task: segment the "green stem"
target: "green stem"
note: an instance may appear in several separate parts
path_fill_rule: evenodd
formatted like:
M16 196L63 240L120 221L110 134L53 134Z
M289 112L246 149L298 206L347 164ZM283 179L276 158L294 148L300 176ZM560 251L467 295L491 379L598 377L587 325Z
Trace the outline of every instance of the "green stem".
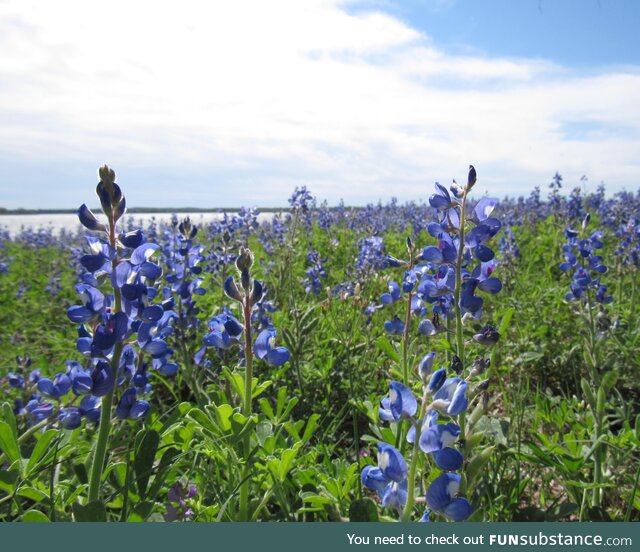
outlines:
M111 429L112 405L115 392L115 385L102 399L100 420L97 440L91 465L91 470L89 483L88 502L92 502L99 499L100 489L106 454L107 445ZM122 343L119 342L115 344L111 362L111 367L114 375L117 374L123 347ZM115 217L112 214L109 218L109 239L111 247L117 250L116 227ZM112 314L114 314L121 311L121 293L118 288L114 287L114 294L115 302ZM117 254L112 263L112 269L115 270L118 263Z
M460 299L462 283L462 268L464 248L466 209L466 204L468 189L465 188L460 210L460 220L458 252L455 269L456 283L454 293L454 309L456 321L456 333L457 355L461 362L464 369L465 362L464 339L462 317L460 303ZM461 440L466 440L465 435L466 416L464 412L458 416L458 423L460 427Z
M245 377L243 413L247 417L251 417L252 391L253 354L252 347L251 312L252 308L250 294L249 290L246 290L246 297L243 306L243 311L245 330ZM249 477L246 477L242 483L240 489L239 505L240 515L240 521L250 521L249 504ZM250 451L250 436L248 433L243 440L243 451L245 462L245 470Z
M402 522L410 522L411 516L415 502L415 481L418 462L420 455L419 443L422 427L422 423L423 419L426 414L428 398L426 390L422 398L422 404L418 419L415 425L415 436L413 446L413 452L407 480L407 501L401 519Z
M461 275L463 258L465 231L466 203L468 190L465 189L460 210L460 220L459 237L458 252L455 269L456 283L454 293L454 309L456 320L456 332L457 354L464 366L465 362L464 349L464 340L462 320L462 315L460 305L460 299L462 283Z
M410 291L408 295L406 316L405 319L405 326L403 340L403 356L402 360L403 376L403 384L407 386L409 385L409 368L408 357L410 333L411 310L412 294Z

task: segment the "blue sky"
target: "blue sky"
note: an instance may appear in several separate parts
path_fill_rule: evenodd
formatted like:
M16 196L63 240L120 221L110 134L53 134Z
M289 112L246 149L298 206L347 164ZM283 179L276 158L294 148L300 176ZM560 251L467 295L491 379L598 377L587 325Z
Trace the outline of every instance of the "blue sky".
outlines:
M403 200L427 199L435 181L464 180L469 162L478 168L478 189L497 196L528 194L535 185L546 186L556 171L562 172L566 187L581 185L593 190L603 180L610 192L637 188L640 171L640 39L636 38L640 2L619 0L432 0L394 1L293 0L214 2L186 0L182 3L114 0L108 2L0 0L0 206L70 208L84 202L92 203L97 167L106 162L115 169L130 205L170 207L283 206L295 186L306 185L321 200L359 204L395 196Z

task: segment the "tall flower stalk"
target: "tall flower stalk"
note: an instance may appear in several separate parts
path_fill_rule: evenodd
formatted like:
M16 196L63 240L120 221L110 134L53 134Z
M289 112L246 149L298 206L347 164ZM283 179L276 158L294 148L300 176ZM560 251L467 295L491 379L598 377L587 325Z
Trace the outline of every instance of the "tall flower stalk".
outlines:
M242 411L247 418L252 417L253 377L253 368L254 356L278 367L289 360L289 352L285 347L274 347L276 332L275 327L269 327L261 331L254 343L252 324L252 316L254 308L263 299L264 287L258 280L252 279L250 272L254 258L250 249L242 246L235 262L240 278L240 287L233 276L228 276L224 283L224 291L227 296L241 305L243 321L241 325L229 313L213 318L209 325L214 330L204 338L205 344L226 348L239 338L240 334L244 331L243 353L244 361L244 391ZM249 502L251 436L248 432L243 440L242 451L244 458L244 471L239 493L239 513L240 521L249 521L251 517Z
M587 330L587 337L585 341L585 359L590 380L582 378L581 387L594 416L594 424L592 440L594 469L593 478L594 485L591 500L591 507L600 507L602 503L603 464L606 451L601 438L608 430L608 421L605 411L606 396L615 383L616 375L613 371L605 372L602 360L600 343L606 334L597 327L596 312L599 304L610 304L614 298L609 294L607 285L601 282L601 276L609 271L598 251L603 248L603 232L599 231L588 233L587 228L590 221L590 214L584 216L580 232L569 227L564 233L568 243L563 246L564 262L560 264L560 269L572 275L570 290L565 297L568 301L579 303L579 312L585 323Z
M491 274L497 266L493 251L486 244L501 228L500 222L490 216L498 201L490 198L481 199L469 215L467 203L468 196L476 181L476 171L471 165L466 186L451 185L452 196L444 186L436 184L437 192L429 198L430 204L442 215L439 221L429 224L428 231L437 241L437 245L424 247L421 263L415 264L413 244L408 240L409 262L387 257L388 266L407 267L401 288L393 281L389 282L389 291L380 297L382 305L393 304L401 298L402 291L408 293L406 318L404 322L397 317L384 323L388 333L403 335L402 382L391 382L389 396L383 399L379 411L380 420L398 423L399 450L394 448L391 455L383 445L379 445L379 468L368 466L362 471L362 482L365 487L377 491L383 506L396 508L402 521L410 521L416 501L416 480L424 460L423 451L431 458L429 465L444 472L431 483L425 498L428 508L422 520L428 520L431 512L456 521L467 519L472 513L471 504L465 497L467 483L477 474L477 467L487 462L493 449L489 447L473 459L475 473L458 474L465 464L463 453L455 446L459 438L464 440L464 454L471 455L479 439L473 439L472 427L466 427L466 413L470 402L486 389L489 380L474 382L475 378L483 373L489 364L489 360L477 357L465 373L466 347L495 344L499 336L494 327L487 326L470 340L465 342L465 321L481 319L484 299L476 295L477 290L493 294L500 291L502 283ZM419 324L420 333L430 337L449 328L449 319L455 320L455 352L450 367L456 376L447 378L444 366L432 372L435 354L430 352L420 362L418 370L422 383L421 401L415 398L411 389L408 353L410 323L412 312L423 318L428 312L428 305L432 305L433 319L424 318ZM403 457L405 438L413 446L402 480L385 472L388 459L399 455L398 465L407 464ZM482 415L481 403L474 412L472 424ZM438 422L441 417L457 420L444 423ZM441 316L447 319L446 329L440 322ZM467 391L470 383L477 383L472 391Z
M109 244L113 251L117 251L117 240L116 227L117 221L124 213L126 209L126 201L119 187L115 182L115 172L105 165L99 169L100 181L97 186L96 192L101 202L102 208L108 220L107 228ZM106 455L107 445L111 428L112 408L115 386L114 385L102 399L101 412L97 439L94 450L89 480L88 501L91 502L99 499L100 488ZM118 370L123 346L121 341L117 341L114 346L113 355L111 359L111 369L115 375ZM122 311L122 300L120 288L113 286L114 300L113 315ZM116 270L118 263L118 258L115 254L111 261L112 273Z
M105 165L99 169L100 180L96 189L107 224L101 223L84 203L78 210L80 222L100 237L87 237L90 252L79 259L87 272L81 276L82 283L76 286L84 304L70 307L66 315L78 325L77 350L86 356L87 371L79 362L71 361L66 377L75 395L84 395L77 413L72 408L63 412L65 425L73 427L80 414L91 421L99 421L99 427L90 467L88 502L99 501L99 497L114 412L118 419L140 420L151 408L148 402L137 397L150 392L147 371L151 368L167 376L174 375L179 367L170 361L171 351L164 338L171 333L170 321L176 316L172 309L172 302L151 304L158 291L151 286L162 274L162 269L150 259L159 248L156 244L145 243L142 230L118 234L117 223L126 210L125 198L120 188L115 182L115 172ZM57 393L56 383L44 378L37 384L45 394ZM107 280L113 292L105 295L97 287ZM117 389L124 387L114 411L113 407ZM134 344L138 345L139 353L134 348Z

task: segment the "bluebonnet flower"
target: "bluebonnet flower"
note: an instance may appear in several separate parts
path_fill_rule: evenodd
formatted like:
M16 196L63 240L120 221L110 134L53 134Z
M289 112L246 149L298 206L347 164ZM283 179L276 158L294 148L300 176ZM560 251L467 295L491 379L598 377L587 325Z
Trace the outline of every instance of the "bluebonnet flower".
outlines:
M360 239L357 244L359 249L355 265L359 279L366 279L371 273L379 270L385 267L387 263L387 257L384 244L382 238L378 236Z
M450 471L458 470L462 466L464 459L460 451L452 446L457 442L461 431L459 426L453 423L437 424L438 412L434 410L430 410L426 415L423 421L419 441L419 446L422 451L431 455L434 459L436 466L443 470ZM413 425L407 434L407 441L414 444L415 438L416 430Z
M326 271L323 264L326 263L327 259L322 259L317 251L310 251L307 255L307 260L310 265L304 273L308 276L303 282L303 284L307 293L313 293L314 295L318 295L322 289L322 280L326 279L327 277Z
M490 325L486 325L481 331L473 336L473 340L481 345L485 345L490 346L495 345L499 341L500 335L498 331L494 326Z
M628 221L618 226L615 234L619 241L615 254L621 261L622 263L636 268L640 267L640 224L637 217L630 217Z
M54 377L53 381L48 378L42 377L38 379L37 388L39 392L46 396L57 400L68 393L71 388L72 381L66 373L59 373Z
M466 519L471 515L473 510L466 498L457 496L461 481L461 476L456 473L443 473L434 480L429 487L426 494L426 502L431 511L439 513L445 517L454 521L462 521Z
M278 309L272 301L266 299L267 291L265 288L263 297L259 302L254 305L253 311L251 316L251 320L255 330L258 332L273 327L273 321L270 313L276 312Z
M380 302L384 305L388 305L397 302L401 297L401 290L399 285L395 281L390 281L388 284L389 293L385 293L380 296Z
M120 399L117 405L115 413L116 417L120 419L131 419L135 420L146 416L150 408L150 404L146 401L137 399L137 390L130 387L125 390Z
M418 373L423 383L427 382L431 374L436 353L432 352L429 352L422 358L418 366Z
M460 414L466 410L468 406L468 399L466 395L467 387L466 381L458 377L447 378L433 396L433 402L431 407L441 412L450 416L455 416Z
M101 402L100 398L92 395L86 395L81 399L80 404L78 409L80 414L88 420L92 422L97 422L100 420Z
M29 400L24 409L30 419L35 423L42 421L52 416L54 409L54 404L49 402L41 402L39 398L36 398Z
M243 330L242 324L234 317L226 307L222 313L209 320L209 328L210 332L204 336L203 341L207 346L212 346L221 349L226 349L234 343L237 343Z
M315 204L315 199L305 185L299 188L297 186L288 201L293 212L299 211L306 214Z
M7 373L7 378L10 387L15 388L24 388L25 382L23 376L19 374L12 372Z
M389 321L384 321L384 327L387 332L396 335L403 335L405 328L405 323L396 315L394 315L393 319Z
M432 395L438 391L443 385L446 380L446 372L445 368L440 368L432 373L428 380L427 389L427 393Z
M250 270L253 263L253 253L249 249L242 247L236 259L236 267L240 275L240 287L233 276L227 277L223 285L226 296L241 304L244 321L249 326L245 328L226 308L222 314L211 319L209 323L210 333L203 338L205 345L217 347L219 349L226 349L235 343L239 343L241 334L245 331L250 332L247 342L252 340L252 328L250 323L254 318L254 312L264 320L265 310L265 305L261 304L266 292L264 287L259 281L251 279ZM290 352L284 347L275 347L276 328L270 325L261 330L254 343L252 350L243 350L245 356L250 354L275 366L280 366L289 360Z
M93 368L89 370L84 370L80 364L72 361L68 363L68 374L71 379L73 392L77 395L87 395L91 394L97 397L101 397L107 395L111 390L115 383L115 376L109 363L103 360L99 360Z
M378 443L378 467L369 465L364 468L361 475L362 482L365 487L376 492L381 500L383 507L388 507L401 511L407 501L407 467L406 462L401 453L391 445L384 443Z
M81 415L79 409L75 407L68 407L66 408L61 408L58 415L58 420L62 428L70 430L80 427L81 423Z
M270 364L274 366L280 366L286 363L289 359L290 355L288 350L284 347L275 347L275 338L277 333L275 328L270 328L262 331L256 339L254 346L254 353L258 359L265 360Z
M390 386L389 397L383 398L379 410L380 419L387 421L397 421L403 418L412 418L416 413L418 407L416 398L411 390L406 386L399 382L391 381Z
M515 260L520 258L521 255L516 238L511 226L505 226L503 235L499 241L499 249L502 255L503 262L514 264Z
M563 246L563 253L565 260L559 267L562 271L569 273L573 272L569 292L564 296L568 300L579 300L585 298L588 291L595 290L594 299L598 302L607 304L613 302L613 297L607 294L607 286L600 281L600 276L608 271L601 255L597 255L596 250L603 248L603 231L592 232L587 238L580 238L580 232L571 228L566 228L565 233L568 243ZM590 218L587 213L582 224L582 231L584 234Z
M153 223L145 233L130 226L126 231L118 231L117 222L126 211L126 201L121 189L115 181L115 172L106 166L99 168L100 180L96 189L107 224L102 223L84 204L78 209L79 222L96 234L86 237L88 251L78 259L87 272L80 275L80 282L76 287L82 303L68 309L67 314L71 321L78 324L77 350L87 358L83 365L73 361L68 363L69 382L75 394L83 396L76 413L92 422L100 419L100 397L112 397L115 386L124 386L137 373L150 365L165 375L176 374L177 365L169 361L172 353L165 340L172 332L171 322L177 315L172 311L173 301L157 301L162 298L154 285L163 273L161 266L153 260L160 246L145 239L158 235ZM119 417L138 418L143 416L149 408L147 401L138 401L135 387L128 387L123 391L115 411ZM136 366L141 360L134 350L133 344L152 359L150 364ZM105 294L97 288L107 280L113 291ZM71 410L72 414L64 418L66 425L75 424L76 412ZM46 379L37 383L41 392L48 393Z

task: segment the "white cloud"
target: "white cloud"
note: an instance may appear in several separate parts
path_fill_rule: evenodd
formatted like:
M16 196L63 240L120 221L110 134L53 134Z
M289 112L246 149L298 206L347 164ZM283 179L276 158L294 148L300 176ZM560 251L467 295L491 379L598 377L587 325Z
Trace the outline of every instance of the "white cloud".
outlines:
M342 2L297 0L213 2L136 2L116 0L101 4L80 1L34 2L8 0L0 4L0 154L26 166L53 161L70 164L111 162L118 171L149 166L159 175L163 168L211 174L212 183L228 176L248 198L270 196L282 204L294 185L306 183L319 196L334 201L343 196L353 202L391 196L425 197L433 180L462 176L469 161L477 166L483 186L498 194L546 183L557 169L572 183L585 173L595 185L603 179L613 186L635 187L640 147L640 115L636 106L640 91L639 68L612 69L589 75L578 74L545 60L450 56L418 31L384 13L347 14ZM603 131L585 140L567 136L568 122L595 121ZM185 201L202 197L202 189L189 190L188 181L183 184ZM140 191L129 203L150 203ZM158 189L176 179L155 180ZM0 187L9 181L0 175Z

